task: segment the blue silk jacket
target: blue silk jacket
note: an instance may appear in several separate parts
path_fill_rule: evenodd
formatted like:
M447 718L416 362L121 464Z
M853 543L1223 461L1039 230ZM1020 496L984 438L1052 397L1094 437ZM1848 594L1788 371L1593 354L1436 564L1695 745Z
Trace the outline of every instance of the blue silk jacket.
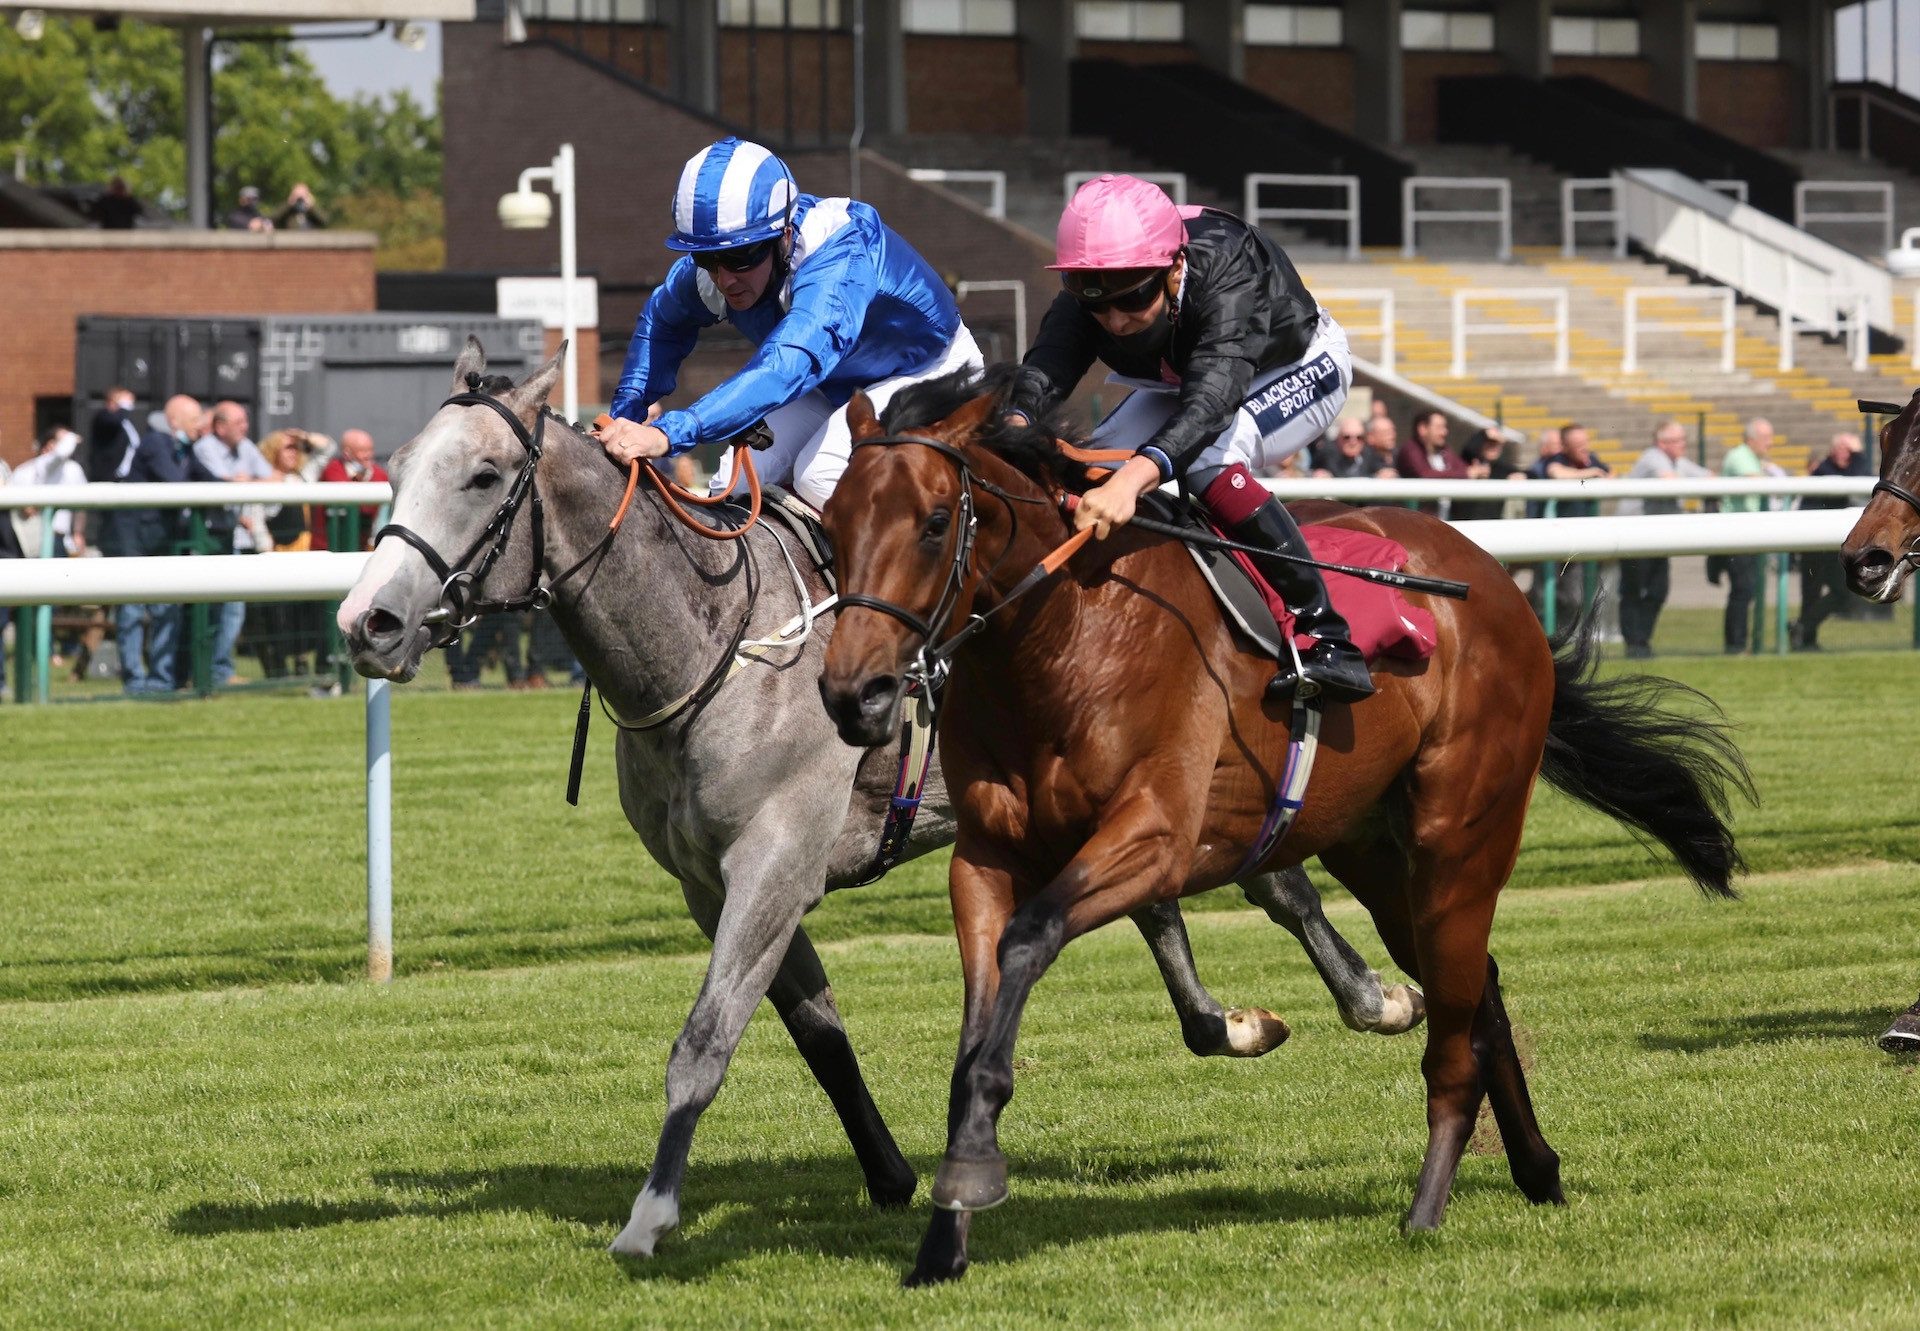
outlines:
M655 422L679 454L697 443L725 440L775 410L816 389L839 407L858 389L929 366L944 354L962 324L953 296L929 264L864 202L802 194L795 204L793 247L784 284L744 311L732 311L710 278L687 256L677 261L651 296L637 322L611 409L613 416L643 421L648 406L674 392L679 366L695 345L699 331L726 319L758 348L743 370L686 408L665 413Z

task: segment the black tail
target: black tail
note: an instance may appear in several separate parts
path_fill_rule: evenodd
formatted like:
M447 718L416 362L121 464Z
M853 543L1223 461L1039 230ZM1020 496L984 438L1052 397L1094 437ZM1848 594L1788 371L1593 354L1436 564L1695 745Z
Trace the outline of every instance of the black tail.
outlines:
M1752 803L1756 798L1751 774L1719 707L1695 689L1661 677L1633 673L1597 679L1595 635L1585 622L1554 638L1556 687L1541 773L1554 787L1627 825L1640 839L1662 843L1705 894L1736 898L1730 879L1746 868L1728 823L1730 787Z

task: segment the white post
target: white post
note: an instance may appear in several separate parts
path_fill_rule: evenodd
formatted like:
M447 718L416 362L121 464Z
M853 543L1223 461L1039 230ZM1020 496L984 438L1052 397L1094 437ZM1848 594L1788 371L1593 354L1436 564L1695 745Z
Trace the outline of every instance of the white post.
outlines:
M1503 262L1511 261L1512 255L1512 227L1511 182L1503 179L1497 182L1497 194L1499 201L1499 259ZM1563 347L1561 354L1561 372L1565 373L1565 352Z
M366 707L367 870L368 951L367 978L373 983L390 983L393 976L391 820L391 740L390 685L386 680L370 679L367 686Z
M566 344L564 380L564 416L567 421L576 422L579 416L579 349L576 306L577 262L576 198L573 145L564 142L553 160L553 188L560 198L561 222L561 273L563 285L563 338Z
M1451 377L1457 379L1465 377L1466 357L1465 332L1465 292L1455 291L1452 298L1452 346Z
M1347 254L1349 260L1357 261L1360 256L1360 226L1359 195L1360 183L1358 177L1350 177L1345 184L1347 199L1348 220L1347 229L1348 233ZM1386 367L1391 371L1391 332L1388 336L1389 353Z
M1556 333L1556 358L1555 373L1564 375L1568 373L1570 358L1570 309L1568 293L1563 289L1558 293L1555 303L1557 328Z
M1381 304L1382 336L1382 368L1389 374L1395 373L1395 293L1390 289L1383 292ZM1916 302L1916 308L1920 310L1920 302Z
M1403 223L1402 258L1409 259L1415 257L1415 177L1409 176L1403 180L1402 192L1403 200ZM1456 314L1456 330L1458 325ZM1457 370L1455 377L1459 377Z
M1722 299L1722 322L1723 328L1721 370L1722 374L1732 374L1735 368L1736 330L1736 305L1733 289L1722 287L1720 292Z
M1637 372L1637 320L1639 291L1631 289L1625 293L1624 304L1623 347L1621 371L1628 374Z
M1788 256L1783 266L1784 286L1779 313L1779 337L1778 370L1787 371L1793 368L1794 283L1793 278L1793 260Z

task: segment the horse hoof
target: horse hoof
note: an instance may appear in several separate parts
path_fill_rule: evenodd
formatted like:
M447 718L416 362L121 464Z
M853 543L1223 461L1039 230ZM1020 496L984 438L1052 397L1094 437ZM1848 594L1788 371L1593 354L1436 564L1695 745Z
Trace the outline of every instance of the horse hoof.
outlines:
M1285 1021L1276 1014L1262 1008L1234 1008L1225 1013L1226 1046L1221 1052L1233 1057L1252 1058L1259 1057L1279 1046L1289 1038L1290 1030Z
M1381 1019L1373 1029L1381 1035L1393 1035L1406 1032L1421 1024L1427 1014L1423 993L1415 986L1399 984L1383 991L1383 1010Z
M1903 1016L1877 1040L1878 1046L1886 1053L1896 1055L1910 1055L1920 1053L1920 1023Z
M960 1279L968 1269L968 1262L963 1259L951 1267L921 1261L901 1281L903 1288L918 1288L951 1282Z
M659 1239L678 1225L678 1207L674 1198L643 1190L635 1200L630 1219L609 1246L609 1251L619 1255L634 1257L652 1257Z
M943 1158L937 1173L932 1192L932 1205L943 1210L967 1212L989 1209L1005 1201L1008 1196L1008 1172L1004 1155L985 1160L964 1160L949 1156Z

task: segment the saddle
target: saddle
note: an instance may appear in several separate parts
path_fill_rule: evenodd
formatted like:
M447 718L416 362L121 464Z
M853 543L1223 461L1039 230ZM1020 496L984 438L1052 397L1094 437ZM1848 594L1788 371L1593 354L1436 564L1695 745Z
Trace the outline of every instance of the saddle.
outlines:
M1430 656L1437 646L1437 633L1431 613L1410 603L1395 589L1329 571L1323 575L1334 607L1348 623L1353 643L1369 661L1383 655L1416 661ZM1249 555L1189 543L1186 547L1227 619L1262 651L1280 660L1287 656L1286 635L1292 631L1292 614ZM1396 542L1366 532L1308 524L1301 531L1315 557L1331 561L1399 570L1407 564L1407 551ZM1215 527L1198 504L1155 491L1142 496L1139 507L1147 515L1204 534L1232 538L1232 534ZM1296 639L1303 650L1310 640Z

